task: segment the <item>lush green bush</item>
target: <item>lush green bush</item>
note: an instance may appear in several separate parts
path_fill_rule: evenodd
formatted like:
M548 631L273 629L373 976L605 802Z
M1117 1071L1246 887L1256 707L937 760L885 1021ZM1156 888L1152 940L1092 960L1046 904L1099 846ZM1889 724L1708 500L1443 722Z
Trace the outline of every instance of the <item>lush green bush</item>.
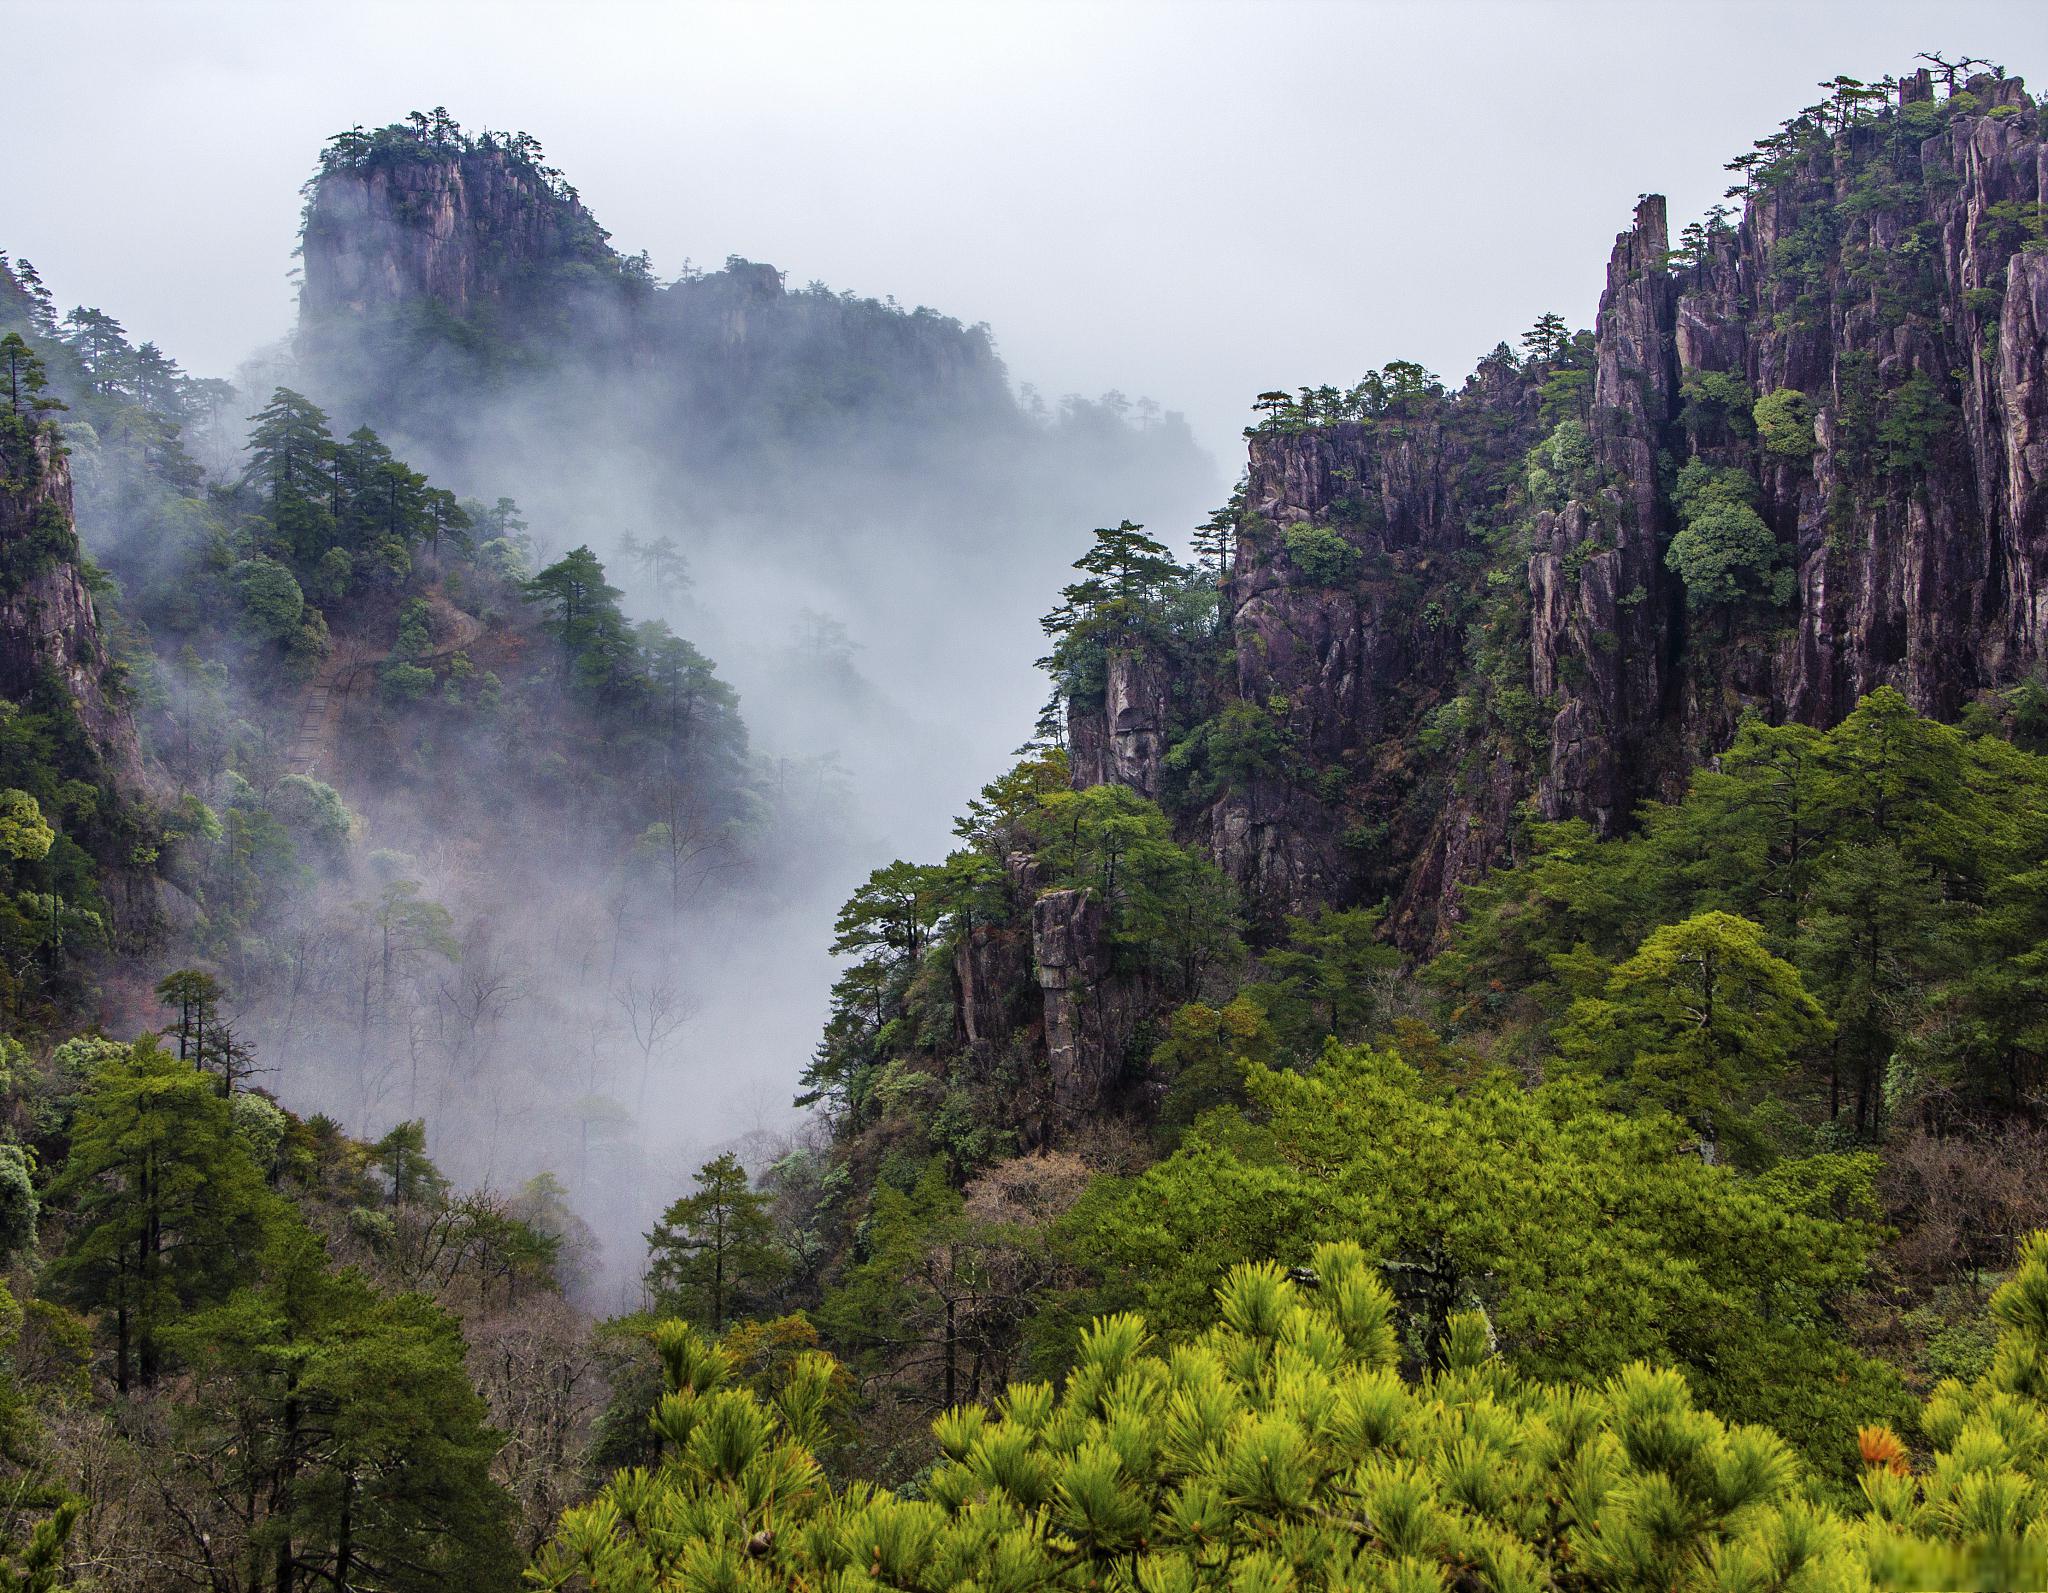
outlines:
M1939 387L1923 373L1916 371L1883 398L1876 427L1876 441L1885 468L1896 473L1924 472L1932 467L1940 446L1960 428L1960 416L1954 405L1944 397Z
M1337 530L1310 524L1289 525L1282 534L1289 558L1313 584L1327 586L1344 584L1355 577L1364 559L1361 551Z
M1533 856L1467 892L1468 918L1434 971L1456 994L1459 1021L1476 1024L1556 1021L1577 997L1594 995L1659 929L1710 911L1737 913L1761 926L1763 946L1792 964L1836 1026L1831 1043L1807 1048L1777 1090L1828 1119L1841 1114L1865 1134L1933 1099L1981 1110L2012 1107L2035 1088L2048 1029L2041 1017L2048 981L2038 950L2048 930L2048 760L1989 736L1974 737L1916 714L1896 690L1875 691L1832 731L1746 722L1716 767L1697 771L1682 802L1645 806L1635 833L1603 841L1578 822L1536 828Z
M1767 453L1784 458L1801 459L1810 457L1818 447L1815 432L1816 406L1806 394L1795 389L1781 388L1759 398L1754 405L1753 416L1756 431Z
M1087 892L1103 906L1110 945L1126 968L1143 969L1165 980L1170 991L1187 997L1199 993L1206 975L1241 959L1234 892L1214 863L1177 843L1162 811L1124 785L1100 785L1078 790L1044 794L1027 827L1037 845L1037 858L1050 885Z
M1877 1236L1869 1159L1821 1159L1751 1180L1688 1153L1699 1135L1661 1113L1629 1117L1602 1108L1595 1088L1568 1080L1533 1091L1500 1074L1452 1096L1391 1051L1331 1046L1307 1075L1245 1065L1250 1110L1200 1122L1175 1155L1129 1182L1106 1181L1090 1191L1065 1224L1066 1252L1090 1284L1070 1314L1139 1309L1164 1332L1187 1333L1202 1325L1211 1291L1241 1261L1306 1262L1317 1243L1353 1238L1391 1265L1403 1298L1403 1338L1418 1365L1440 1361L1455 1312L1484 1301L1504 1356L1532 1376L1599 1379L1637 1358L1681 1367L1725 1414L1771 1422L1813 1456L1838 1461L1858 1421L1904 1411L1896 1377L1850 1350L1831 1322L1831 1301L1859 1282Z
M1599 472L1590 434L1581 420L1571 416L1558 422L1546 438L1531 451L1525 463L1525 485L1530 503L1538 508L1560 509L1570 498L1587 496L1598 486Z
M1754 396L1746 380L1737 372L1702 370L1686 374L1681 385L1681 424L1697 446L1747 440L1754 433Z
M1290 723L1291 704L1285 696L1276 696L1263 702L1241 699L1228 701L1216 716L1193 728L1173 746L1166 759L1168 774L1189 803L1204 804L1226 790L1244 791L1254 780L1287 778L1297 770L1300 760L1297 738Z
M655 1330L668 1390L653 1412L660 1462L619 1472L592 1503L569 1511L531 1573L539 1586L625 1593L688 1589L1037 1589L1429 1590L1733 1593L1740 1588L1845 1593L1874 1587L2037 1587L2048 1573L2048 1240L2038 1239L1992 1309L2004 1330L1994 1371L1973 1385L1943 1384L1924 1421L1940 1451L1920 1476L1888 1427L1859 1433L1861 1499L1841 1511L1817 1500L1783 1440L1760 1426L1733 1426L1698 1406L1679 1375L1632 1363L1595 1384L1553 1385L1522 1379L1491 1354L1485 1317L1464 1311L1450 1322L1440 1364L1412 1384L1398 1377L1393 1298L1356 1244L1324 1244L1291 1276L1269 1262L1234 1268L1201 1337L1161 1350L1137 1315L1108 1316L1088 1330L1066 1385L1017 1384L992 1405L955 1408L933 1424L942 1457L910 1497L857 1484L835 1493L815 1458L830 1438L835 1368L826 1356L803 1354L772 1398L737 1384L732 1357L677 1322Z
M31 1153L18 1144L0 1143L0 1268L10 1268L17 1259L32 1253L36 1242L39 1202L34 1186Z
M239 561L228 571L246 622L255 635L270 640L281 640L297 629L305 607L303 592L289 569L272 559L259 556Z
M420 701L433 691L435 683L435 673L430 669L399 660L393 659L379 667L379 689L387 702L406 703Z
M1754 487L1744 471L1693 460L1680 472L1674 497L1681 526L1666 551L1666 565L1683 579L1689 607L1704 609L1732 604L1747 596L1776 592L1768 580L1778 557L1775 537L1754 506Z

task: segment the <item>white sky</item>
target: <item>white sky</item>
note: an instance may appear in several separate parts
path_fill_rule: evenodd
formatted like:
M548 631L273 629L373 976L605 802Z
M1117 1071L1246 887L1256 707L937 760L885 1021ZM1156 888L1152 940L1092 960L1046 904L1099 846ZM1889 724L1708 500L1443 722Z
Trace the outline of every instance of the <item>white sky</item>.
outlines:
M467 127L525 128L540 138L623 250L649 249L660 274L740 253L831 284L992 323L1013 376L1050 392L1122 390L1184 409L1227 465L1251 395L1267 386L1350 380L1393 357L1416 357L1451 379L1550 307L1589 320L1608 247L1641 190L1669 193L1675 227L1720 196L1723 162L1813 97L1820 78L1904 70L1920 48L1980 54L2048 77L2048 6L1985 0L1898 2L1306 3L719 4L312 3L308 0L0 0L0 56L9 61L0 247L34 260L64 304L98 304L202 374L220 374L289 326L297 192L327 134L444 103Z

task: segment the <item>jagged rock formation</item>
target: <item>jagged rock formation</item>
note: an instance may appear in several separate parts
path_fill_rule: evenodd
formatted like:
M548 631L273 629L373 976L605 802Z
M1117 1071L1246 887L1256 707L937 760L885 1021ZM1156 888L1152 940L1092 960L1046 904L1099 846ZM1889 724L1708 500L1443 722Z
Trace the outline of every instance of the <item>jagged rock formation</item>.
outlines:
M1591 391L1575 411L1554 396L1565 357L1521 363L1500 348L1457 394L1399 401L1356 423L1274 423L1252 435L1246 507L1224 593L1235 668L1213 699L1273 713L1294 751L1287 766L1246 777L1178 819L1243 887L1257 917L1391 896L1397 935L1418 947L1443 935L1462 884L1514 850L1518 815L1585 819L1610 834L1726 744L1741 713L1829 725L1878 685L1895 685L1922 711L1943 716L2048 664L2048 252L2042 252L2048 142L2020 79L1981 77L1939 102L1924 72L1906 80L1891 111L1805 132L1779 147L1739 225L1704 228L1674 257L1662 198L1646 198L1613 249L1590 348L1578 354ZM1672 477L1687 460L1743 474L1786 574L1783 603L1691 604L1667 557L1679 526ZM1071 704L1076 783L1113 779L1156 791L1159 740L1146 706L1170 695L1126 666L1113 700ZM1751 402L1790 391L1810 414L1811 436L1757 435ZM1356 570L1313 575L1289 536L1300 527L1342 536ZM1570 472L1536 491L1523 460L1542 442L1579 449Z
M1144 981L1113 972L1104 907L1090 892L1063 889L1044 892L1031 903L1032 957L1037 982L1043 994L1043 1042L1050 1087L1051 1129L1071 1128L1100 1110L1113 1094L1129 1043L1154 1001Z
M43 700L68 702L83 735L84 746L103 766L107 781L129 792L140 791L143 761L133 718L115 695L116 667L102 636L95 607L78 564L69 460L53 428L39 427L28 433L24 460L0 465L0 697L20 705Z
M1434 418L1371 428L1349 423L1298 435L1253 438L1246 499L1252 511L1241 528L1228 588L1235 669L1226 691L1244 703L1281 705L1304 766L1366 768L1389 732L1411 719L1419 696L1447 678L1456 658L1451 638L1416 594L1449 578L1461 534L1445 430L1456 422ZM1343 839L1346 823L1323 784L1280 769L1240 782L1221 796L1202 820L1218 863L1267 911L1302 911L1309 903L1345 901L1352 893ZM1335 524L1361 556L1360 578L1340 585L1316 582L1289 551L1287 529Z
M816 289L790 293L775 267L731 257L723 269L657 285L643 260L621 256L576 194L524 136L469 135L445 122L346 135L331 144L309 188L301 241L304 268L299 345L313 387L334 404L400 439L444 447L488 435L510 390L553 425L596 403L611 426L661 454L687 455L701 463L790 434L814 443L854 441L883 414L947 426L1015 411L1005 372L984 329Z
M722 268L657 282L645 257L620 254L574 192L524 135L464 134L446 118L336 138L308 186L301 245L304 275L292 381L350 430L363 422L430 474L512 495L537 525L585 512L589 484L562 460L608 459L609 521L623 528L659 521L704 548L716 540L754 557L829 517L850 564L866 576L878 561L1000 557L1019 579L1042 585L1043 541L1019 533L1043 520L1087 524L1106 502L1180 501L1213 470L1178 415L1127 417L1111 403L1031 409L1014 393L989 331L923 308L786 282L776 267L729 255Z
M148 787L137 727L120 690L120 667L106 644L95 605L80 567L69 461L56 428L27 416L0 415L0 637L0 699L43 717L53 758L65 776L97 788L98 798L71 836L95 857L116 943L127 949L152 942L174 905L146 859Z
M312 188L305 214L303 311L314 325L421 301L436 303L457 316L525 300L581 270L593 280L619 277L620 264L601 229L574 195L557 191L534 166L503 147L454 148L422 158L338 160L327 165Z
M1076 788L1110 783L1128 786L1151 800L1161 795L1163 763L1172 723L1171 683L1161 662L1143 652L1113 651L1106 663L1106 682L1101 711L1074 715L1070 722L1069 758Z
M1661 715L1672 650L1674 594L1662 561L1671 526L1657 471L1680 380L1670 328L1676 287L1666 264L1669 248L1665 200L1651 195L1638 204L1633 228L1616 240L1598 313L1591 430L1594 455L1613 483L1604 493L1611 535L1602 539L1589 522L1593 506L1575 501L1557 515L1539 515L1527 574L1534 594L1530 674L1537 699L1559 704L1549 732L1551 759L1535 793L1544 817L1586 816L1607 830L1625 820L1637 795L1648 744ZM1590 535L1598 549L1579 566L1574 602L1563 566ZM1581 665L1576 681L1567 660Z
M1522 359L1499 347L1454 394L1407 366L1357 390L1278 406L1254 432L1216 638L1156 627L1121 631L1094 668L1065 677L1070 779L1076 788L1115 782L1156 800L1240 887L1255 939L1276 939L1284 916L1388 899L1394 937L1416 951L1442 942L1463 887L1523 845L1528 820L1579 819L1610 835L1723 749L1743 714L1829 726L1883 684L1939 717L2048 666L2048 141L2019 80L1983 78L1939 102L1921 74L1888 112L1791 135L1777 147L1740 224L1689 228L1675 253L1663 198L1645 197L1612 249L1594 328L1576 340L1555 327ZM1030 984L1020 978L1017 943L977 932L955 962L969 1048L1000 1034L1035 1049L1052 1097L1051 1132L1128 1095L1130 1050L1163 997L1120 976L1104 945L1102 909L1084 892L1038 890L1028 860L1010 870L1014 911L1030 917ZM1702 472L1756 537L1733 597L1673 551L1698 517Z
M2038 494L2039 455L2026 452L2044 423L2042 370L2048 351L2027 311L2048 260L2021 247L2038 225L2048 166L2038 115L2018 78L1972 82L1974 107L1901 156L1924 184L1917 203L1840 215L1855 196L1856 170L1876 160L1893 132L1883 125L1850 129L1835 160L1815 161L1775 190L1683 280L1673 325L1662 334L1689 368L1735 370L1761 392L1788 387L1815 395L1817 447L1809 467L1778 462L1759 478L1773 526L1793 547L1799 579L1797 622L1754 695L1777 717L1829 724L1877 684L1895 684L1921 711L1952 716L1974 691L2013 680L2041 663L2048 636L2032 596L2048 535ZM1820 266L1827 309L1813 314L1810 288L1773 265L1814 231L1814 217L1833 214L1844 232L1837 253ZM1884 431L1883 399L1912 387L1944 406L1925 419L1925 438ZM1889 263L1916 243L1926 259L1909 277ZM1924 73L1905 86L1904 105L1927 104ZM1872 454L1916 449L1889 470Z

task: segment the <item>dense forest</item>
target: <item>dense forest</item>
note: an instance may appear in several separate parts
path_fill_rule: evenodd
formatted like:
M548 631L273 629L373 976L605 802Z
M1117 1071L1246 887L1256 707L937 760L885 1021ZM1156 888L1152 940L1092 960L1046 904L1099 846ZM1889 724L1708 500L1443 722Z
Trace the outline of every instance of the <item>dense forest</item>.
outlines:
M721 560L856 605L867 584L1036 568L1002 543L1049 472L1082 497L1200 464L1168 417L1077 401L1049 414L1014 396L987 332L733 262L665 284L610 241L527 135L467 134L441 111L335 138L306 190L301 330L258 386L205 379L0 257L0 1589L576 1589L1993 1589L2048 1586L2048 621L2048 136L2019 77L1933 56L1902 79L1843 78L1732 164L1731 200L1671 239L1661 198L1640 199L1589 329L1549 314L1455 388L1406 360L1339 387L1260 393L1238 486L1186 539L1108 511L1043 590L1046 706L928 862L866 853L878 770L763 751L757 724L890 723L837 610L809 610L778 674L713 587ZM837 977L787 1125L749 1134L681 1057L709 1006L720 1045L777 1020L746 962L858 855L828 939ZM845 512L831 557L808 535L821 502ZM724 643L754 670L744 719ZM695 1111L722 1135L660 1136Z

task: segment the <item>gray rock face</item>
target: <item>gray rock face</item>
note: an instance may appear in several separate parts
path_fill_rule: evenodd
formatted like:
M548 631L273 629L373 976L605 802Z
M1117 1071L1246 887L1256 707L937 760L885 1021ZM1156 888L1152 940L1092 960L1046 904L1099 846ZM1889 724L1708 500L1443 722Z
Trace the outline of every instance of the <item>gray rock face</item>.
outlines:
M1108 660L1104 702L1099 706L1091 705L1069 715L1070 766L1076 771L1076 788L1100 784L1123 784L1150 798L1158 798L1169 729L1170 683L1163 665L1141 652L1116 652Z
M577 200L556 193L502 150L474 150L459 155L323 173L314 185L305 226L303 312L311 323L338 314L359 314L424 300L458 315L526 293L540 274L579 262L601 266L613 261L603 234Z
M1445 467L1457 457L1436 421L1376 425L1348 424L1294 435L1253 437L1246 496L1251 516L1240 532L1228 590L1235 646L1233 696L1282 715L1300 756L1321 767L1367 768L1390 732L1407 723L1417 697L1447 685L1456 659L1453 641L1437 610L1415 597L1449 574L1451 557L1464 541ZM1296 780L1267 777L1225 791L1202 822L1217 863L1243 887L1258 917L1269 919L1350 898L1352 865L1341 845L1346 819L1321 793ZM1287 532L1297 526L1337 531L1357 554L1359 579L1326 584L1311 577L1288 551Z
M1118 1083L1126 1048L1151 1004L1148 992L1138 984L1112 974L1103 907L1089 892L1055 889L1039 896L1032 905L1032 960L1043 997L1044 1045L1055 1125L1069 1127L1100 1110Z
M1654 194L1639 202L1633 228L1617 237L1595 326L1597 352L1591 433L1595 459L1609 482L1598 506L1571 503L1561 515L1539 517L1528 573L1534 599L1530 640L1532 688L1539 699L1559 703L1550 733L1550 764L1534 794L1545 818L1585 817L1606 830L1625 820L1641 792L1645 746L1656 729L1663 703L1673 631L1673 594L1662 556L1670 532L1658 482L1658 453L1675 410L1678 375L1674 283L1666 264L1669 248L1665 201ZM1566 577L1565 560L1590 544L1573 581Z
M1026 998L1034 991L1030 937L1016 929L977 924L962 939L953 958L959 1028L955 1042L982 1063L989 1064L1014 1037L1031 1029L1038 1019L1040 1004Z
M1448 400L1373 420L1253 435L1244 520L1223 594L1228 662L1194 682L1137 653L1111 659L1101 700L1069 704L1070 767L1076 787L1115 781L1157 798L1179 711L1257 708L1288 750L1281 766L1231 777L1213 799L1178 811L1183 840L1208 848L1268 930L1282 914L1389 897L1394 936L1417 949L1442 941L1466 883L1513 856L1522 817L1579 818L1610 834L1724 748L1743 712L1826 726L1881 684L1937 715L2048 664L2048 253L2025 248L2025 221L2048 196L2048 153L2038 113L2014 79L1971 85L1978 105L1903 157L1923 175L1884 206L1849 205L1883 129L1855 129L1752 205L1742 224L1675 269L1663 200L1645 199L1612 250L1594 332L1587 471L1536 511L1521 496L1526 455L1550 430L1535 374L1496 356ZM1042 1038L1055 1134L1113 1099L1129 1045L1153 998L1112 969L1100 904L1073 890L1041 894L1028 868L1012 870L1018 904L1030 903L1029 949L984 934L962 949L957 973L967 1044ZM1707 463L1746 470L1791 582L1790 601L1741 633L1689 608L1665 557L1676 528L1669 476L1695 449ZM1753 397L1793 387L1815 406L1814 447L1774 453L1749 438L1700 443L1684 424L1688 375L1730 372ZM1312 574L1288 544L1307 527L1350 553ZM1486 695L1496 715L1477 736L1461 733L1468 704ZM1038 1032L1017 993L1036 984ZM1909 78L1908 104L1933 91Z
M1546 429L1519 366L1495 359L1427 420L1384 419L1253 436L1245 525L1226 593L1236 660L1222 696L1278 712L1301 757L1294 775L1245 780L1183 823L1267 915L1390 893L1396 934L1413 945L1438 940L1455 914L1459 887L1508 854L1518 808L1616 831L1645 798L1674 796L1692 769L1725 746L1743 712L1826 726L1883 684L1938 716L2048 663L2048 254L2028 245L2048 197L2048 139L2020 81L1985 77L1932 138L1900 144L1897 123L1852 127L1767 191L1689 263L1674 266L1664 200L1646 197L1611 252L1595 328L1589 435L1597 487L1520 522L1528 547L1523 634L1476 634L1469 585L1501 527L1503 482ZM1796 388L1816 407L1814 450L1773 453L1752 441L1700 446L1703 458L1747 470L1794 587L1778 631L1731 640L1715 617L1691 613L1665 557L1675 530L1668 475L1696 446L1681 422L1686 377L1728 371L1755 396ZM1431 717L1457 708L1479 648L1519 662L1536 735L1483 752L1431 753ZM1287 555L1288 528L1335 527L1361 556L1358 578L1318 584ZM1152 786L1107 751L1106 705L1079 710L1074 779ZM1885 204L1868 202L1877 160L1897 163ZM1918 105L1933 89L1917 75L1902 85L1902 103Z
M1880 129L1852 129L1839 153L1772 192L1700 265L1679 277L1679 356L1689 368L1736 371L1759 393L1797 387L1820 405L1811 460L1764 460L1758 488L1799 578L1795 622L1784 643L1739 697L1775 718L1830 724L1875 686L1895 685L1922 711L1952 716L1974 692L2016 679L2041 663L2048 640L2035 584L2048 544L2041 487L2048 394L2048 258L2026 251L2002 215L2038 206L2048 191L2048 145L2019 79L1974 81L1978 112L1957 115L1916 150L1925 190L1906 206L1869 209L1838 221L1844 238L1818 271L1825 298L1778 267L1816 215L1850 197L1846 162L1869 155ZM1917 390L1936 400L1917 443L1870 432L1904 424L1905 397ZM1922 251L1918 280L1883 282L1881 266ZM1714 740L1703 724L1692 739ZM1921 91L1910 79L1901 99Z
M73 767L70 772L111 786L125 804L143 801L149 796L137 729L114 684L116 666L103 637L94 603L75 558L63 555L35 560L27 577L0 590L0 697L20 705L58 692L68 699L95 767ZM45 431L32 438L28 467L10 479L0 467L0 547L13 559L30 549L76 549L70 462L53 433ZM100 881L112 915L111 927L120 946L139 948L153 942L169 913L185 903L167 893L155 873L135 863L125 848L99 845Z
M113 662L101 635L95 606L77 564L63 557L50 562L15 589L0 595L0 696L19 703L28 700L41 678L52 677L70 697L80 722L114 784L135 792L142 786L142 764L137 734L131 715L108 691ZM38 534L38 527L60 528L67 540L74 536L69 459L47 431L34 439L35 468L26 483L11 488L0 477L0 544L12 544Z

